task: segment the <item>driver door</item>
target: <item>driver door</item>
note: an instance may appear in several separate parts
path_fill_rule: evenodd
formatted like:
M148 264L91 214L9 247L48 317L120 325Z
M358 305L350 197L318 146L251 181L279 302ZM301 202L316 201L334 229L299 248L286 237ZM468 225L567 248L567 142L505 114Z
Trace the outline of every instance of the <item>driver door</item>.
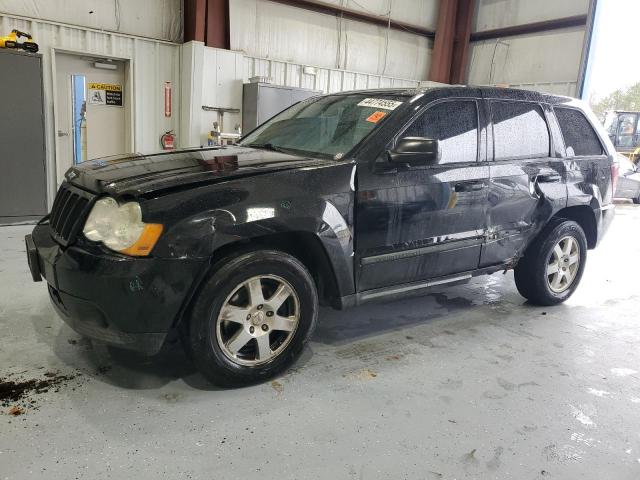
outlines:
M489 167L486 163L486 114L483 101L474 99L444 100L431 105L398 134L390 147L403 137L423 137L439 140L441 155L437 164L395 168L383 157L370 168L359 168L356 207L356 245L357 289L361 292L389 286L406 284L473 270L478 267L485 232L488 201Z

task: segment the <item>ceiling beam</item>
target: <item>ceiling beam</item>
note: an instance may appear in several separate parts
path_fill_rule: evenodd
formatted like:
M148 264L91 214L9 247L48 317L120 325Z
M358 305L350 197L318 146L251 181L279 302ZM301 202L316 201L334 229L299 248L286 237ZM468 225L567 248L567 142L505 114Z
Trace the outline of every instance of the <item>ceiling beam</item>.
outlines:
M419 26L394 20L390 20L384 16L376 15L357 10L334 5L323 4L310 0L268 0L273 2L287 5L307 10L371 24L411 33L430 38L435 38L435 31L428 29Z
M542 33L560 29L575 27L582 27L587 25L588 15L585 14L537 22L518 25L476 32L471 34L470 39L473 42L515 36Z

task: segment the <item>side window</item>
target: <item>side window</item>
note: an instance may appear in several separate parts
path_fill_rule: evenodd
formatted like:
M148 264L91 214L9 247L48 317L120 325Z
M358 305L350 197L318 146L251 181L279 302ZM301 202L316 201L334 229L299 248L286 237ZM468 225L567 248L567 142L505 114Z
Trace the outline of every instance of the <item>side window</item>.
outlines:
M578 110L560 107L554 109L557 118L563 135L568 156L580 156L599 155L603 154L603 148L592 126L583 113Z
M447 101L431 107L412 123L403 133L401 137L422 137L439 140L441 155L440 164L463 162L476 162L478 152L478 116L476 102L472 101Z
M545 157L549 157L550 145L549 132L543 111L538 104L521 102L506 102L496 101L491 103L491 108L493 124L494 144L494 152L495 160L508 159L521 159Z

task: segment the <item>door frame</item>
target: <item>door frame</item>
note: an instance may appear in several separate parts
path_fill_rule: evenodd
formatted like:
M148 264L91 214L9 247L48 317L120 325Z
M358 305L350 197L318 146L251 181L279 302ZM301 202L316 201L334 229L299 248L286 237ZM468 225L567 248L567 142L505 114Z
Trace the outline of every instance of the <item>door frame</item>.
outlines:
M53 164L49 180L49 202L52 202L57 192L58 167L61 156L59 138L57 134L59 129L58 114L58 102L69 100L67 99L59 99L58 95L57 72L58 74L56 54L72 55L80 57L92 57L97 60L104 59L110 59L120 61L124 63L124 79L125 99L123 108L125 109L125 143L131 152L135 152L135 120L134 109L135 101L133 67L133 58L95 53L90 51L80 50L72 50L65 48L51 48L51 64L52 86L53 108L53 125L54 153Z

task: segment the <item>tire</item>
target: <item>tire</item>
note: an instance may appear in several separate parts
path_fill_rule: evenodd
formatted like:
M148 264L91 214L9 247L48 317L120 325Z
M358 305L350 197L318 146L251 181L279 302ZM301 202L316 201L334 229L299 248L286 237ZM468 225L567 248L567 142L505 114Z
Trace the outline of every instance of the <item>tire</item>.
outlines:
M632 199L632 200L634 204L640 204L640 196L638 197Z
M256 250L230 257L218 263L213 273L200 290L190 314L186 339L188 343L187 350L198 370L212 383L225 387L236 387L254 384L265 380L284 370L296 360L315 327L318 314L318 297L314 280L303 264L291 255L276 250ZM283 297L283 304L278 305Z
M578 286L585 268L587 253L587 243L584 231L576 222L556 217L549 222L529 247L516 266L514 273L515 282L519 293L533 304L544 306L552 306L563 302L571 296ZM563 254L559 259L556 246L560 247ZM571 245L571 255L566 255L566 248ZM558 272L554 274L549 272L553 272L558 267ZM574 261L577 257L577 268ZM577 252L573 249L576 245Z

